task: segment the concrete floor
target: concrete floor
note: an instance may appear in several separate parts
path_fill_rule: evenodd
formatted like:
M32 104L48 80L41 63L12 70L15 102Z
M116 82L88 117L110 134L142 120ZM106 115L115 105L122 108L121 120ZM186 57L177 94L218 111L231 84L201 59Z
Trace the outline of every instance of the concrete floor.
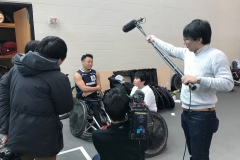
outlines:
M233 92L224 93L222 92L218 92L218 102L216 105L216 110L220 123L218 132L214 134L211 147L210 154L210 158L213 160L240 160L240 96L240 88L235 88ZM168 126L169 133L168 142L167 148L159 155L148 160L183 160L183 155L185 143L185 139L183 133L180 122L181 106L178 102L173 110L166 110L161 112L161 114L165 120ZM64 147L63 151L67 151L71 149L77 148L82 146L82 152L80 149L59 155L58 154L57 160L82 160L91 158L97 153L92 143L93 142L88 142L81 139L76 138L70 133L69 126L69 118L62 121L64 125L63 131L65 147ZM188 150L186 152L185 160L189 159ZM175 116L171 116L171 113L175 113ZM82 154L85 153L85 156Z

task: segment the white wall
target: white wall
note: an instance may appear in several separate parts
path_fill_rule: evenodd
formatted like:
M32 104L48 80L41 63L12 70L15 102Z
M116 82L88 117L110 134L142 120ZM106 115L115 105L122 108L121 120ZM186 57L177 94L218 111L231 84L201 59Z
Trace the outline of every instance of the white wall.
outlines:
M62 72L70 74L70 80L72 81L73 73L81 67L81 54L90 53L94 55L94 68L98 70L120 70L142 68L152 68L166 66L165 62L161 58L151 45L146 42L141 32L136 29L128 33L122 33L122 26L134 19L146 16L147 20L142 26L147 34L153 34L166 41L176 46L184 47L182 37L182 31L186 24L190 23L194 19L198 18L208 20L211 24L213 36L211 45L221 50L228 56L230 62L236 59L240 59L240 0L234 0L229 1L225 0L203 0L199 1L187 0L19 0L16 2L32 2L33 8L35 35L36 39L40 40L44 37L50 35L58 36L64 39L68 46L68 55L66 60L62 66ZM58 27L53 28L48 25L47 21L50 16L56 16L60 23ZM183 62L171 58L176 65L181 69L183 68ZM5 0L5 2L10 2L10 0Z

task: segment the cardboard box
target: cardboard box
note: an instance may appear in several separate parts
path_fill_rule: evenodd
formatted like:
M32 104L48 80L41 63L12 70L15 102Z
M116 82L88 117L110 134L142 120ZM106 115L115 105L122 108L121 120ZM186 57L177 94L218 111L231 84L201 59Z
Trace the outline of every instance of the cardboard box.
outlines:
M100 71L99 74L100 74L100 78L102 91L104 91L110 88L110 84L108 78L113 75L113 71Z
M171 90L171 71L169 67L162 67L160 68L156 68L157 72L158 85L159 85L163 87L165 87L169 90Z

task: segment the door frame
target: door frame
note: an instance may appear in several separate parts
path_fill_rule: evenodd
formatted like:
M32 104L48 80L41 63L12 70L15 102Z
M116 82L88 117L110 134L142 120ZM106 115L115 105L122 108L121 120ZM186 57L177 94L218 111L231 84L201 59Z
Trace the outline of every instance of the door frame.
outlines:
M24 8L26 7L28 11L29 16L30 30L31 36L31 40L35 40L34 28L33 17L33 13L32 4L30 3L24 3L8 2L0 2L0 5L3 6L12 6Z

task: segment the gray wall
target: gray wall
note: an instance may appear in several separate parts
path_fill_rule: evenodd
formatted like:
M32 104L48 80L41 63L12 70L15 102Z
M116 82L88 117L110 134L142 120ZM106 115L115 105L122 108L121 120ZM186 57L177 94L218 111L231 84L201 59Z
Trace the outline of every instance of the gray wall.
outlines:
M151 68L167 66L151 45L146 42L141 32L136 29L128 33L122 33L122 26L134 19L146 16L147 22L141 25L147 34L154 34L163 40L180 47L184 47L182 37L182 31L185 25L189 23L194 19L198 18L208 20L212 27L213 36L211 45L221 50L228 56L230 62L236 59L240 59L240 1L236 0L226 1L228 0L203 0L199 1L187 0L66 0L18 0L18 2L30 2L33 4L35 35L36 39L40 40L44 37L50 35L58 36L64 39L69 47L68 56L62 67L62 72L70 74L70 79L73 83L73 73L81 67L81 55L87 53L92 53L94 56L94 68L99 71L104 70L119 70L143 68ZM48 17L55 16L59 21L59 25L55 27L48 26ZM175 64L181 69L183 68L183 63L177 59L172 59Z

